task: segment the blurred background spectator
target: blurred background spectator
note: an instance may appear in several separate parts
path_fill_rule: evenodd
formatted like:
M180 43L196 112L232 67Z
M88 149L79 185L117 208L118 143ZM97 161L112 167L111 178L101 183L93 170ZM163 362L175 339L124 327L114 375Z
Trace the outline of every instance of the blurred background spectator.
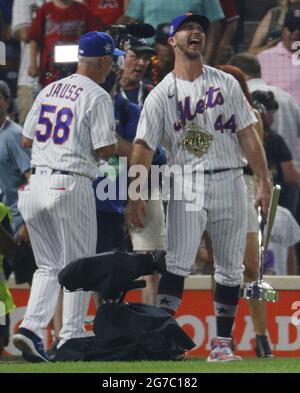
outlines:
M10 34L12 14L13 0L0 0L0 40L3 41L8 41L10 38Z
M153 87L152 81L146 77L147 70L149 69L151 61L151 57L156 54L155 50L143 39L140 39L130 36L126 43L126 50L124 67L118 88L121 96L138 105L139 105L141 109L147 96Z
M214 65L223 64L227 63L228 59L234 54L234 49L232 45L232 41L235 33L236 33L238 26L239 15L234 0L220 0L221 5L225 16L219 25L219 29L218 36L214 38L218 43L215 53L211 58L210 64Z
M45 0L14 0L12 18L12 34L14 38L20 41L20 63L18 72L17 93L17 102L19 123L23 125L26 117L33 103L34 97L34 87L38 82L38 77L33 78L27 73L30 65L30 44L29 33L31 24L36 15L38 7L44 4Z
M114 25L117 21L125 12L127 8L128 2L130 0L83 0L82 2L89 6L96 17L97 17L100 28L105 28L110 25Z
M281 206L278 206L272 231L269 247L270 252L273 254L273 266L265 265L265 269L269 269L264 273L268 274L272 273L278 275L298 275L297 256L295 246L300 240L300 228L294 217L292 215L289 210Z
M8 110L10 103L11 93L9 87L4 81L0 81L0 186L3 193L3 201L11 210L13 218L13 228L15 233L19 230L23 222L22 218L17 208L18 192L19 187L25 184L30 172L30 150L21 146L21 126L11 120L8 116Z
M277 134L281 136L291 152L293 160L300 170L300 157L297 148L300 132L300 109L294 97L289 94L280 88L266 83L261 79L261 68L258 59L253 55L246 53L240 53L230 59L230 63L238 67L243 71L247 81L250 92L257 90L264 91L269 91L273 92L275 98L278 103L278 109L273 115L273 119L272 128ZM289 209L296 218L297 207L299 203L299 186L291 184L288 182L283 185L280 198L281 205Z
M280 135L273 131L272 127L274 116L279 107L278 102L275 100L274 93L270 91L263 91L257 90L252 92L253 104L256 109L260 112L263 121L264 129L264 145L269 169L272 173L274 184L279 184L284 189L285 185L294 186L299 188L300 182L300 173L297 169L293 160L292 155L287 145L284 140Z
M11 223L12 219L10 211L7 206L0 202L0 300L1 304L0 311L0 358L2 354L4 349L8 345L9 341L10 319L10 313L15 307L13 299L9 289L6 283L7 276L6 276L4 268L4 259L8 256L13 253L14 247L14 243L13 239L11 235ZM2 307L4 304L4 308Z
M156 53L157 58L153 66L153 81L154 85L160 82L167 74L173 70L174 66L174 53L173 48L169 45L168 40L168 36L170 27L170 23L162 23L157 26L156 31L154 46Z
M7 82L11 90L12 96L12 104L10 112L17 120L17 112L14 105L13 100L16 96L17 80L18 76L19 58L19 47L18 42L13 39L11 35L12 10L13 4L13 0L0 0L0 40L5 42L6 48L6 66L0 68L0 80Z
M293 47L293 42L300 42L300 9L288 11L285 17L280 39L278 44L272 48L264 50L258 54L258 59L261 65L262 79L267 83L280 87L292 95L293 95L297 102L300 108L300 76L299 67L295 66L293 60L293 55L299 47Z
M42 87L62 77L60 71L56 66L54 60L54 45L63 43L74 44L78 42L80 36L88 31L97 30L98 26L96 19L88 7L72 0L54 0L44 4L37 10L37 14L32 23L30 33L30 64L28 73L31 77L35 77L39 75ZM38 55L40 49L40 66L38 66Z
M176 16L187 12L191 12L207 16L211 23L206 44L206 62L210 64L215 55L217 41L215 38L220 28L220 21L225 17L221 6L219 0L171 0L163 2L160 0L130 0L127 10L123 16L119 19L119 23L127 23L139 21L150 24L156 28L160 24L169 22Z
M253 54L257 54L263 50L267 49L276 45L280 40L281 35L281 31L283 27L286 14L288 10L300 8L300 0L277 0L277 6L269 9L259 24L252 39L249 49L249 52Z

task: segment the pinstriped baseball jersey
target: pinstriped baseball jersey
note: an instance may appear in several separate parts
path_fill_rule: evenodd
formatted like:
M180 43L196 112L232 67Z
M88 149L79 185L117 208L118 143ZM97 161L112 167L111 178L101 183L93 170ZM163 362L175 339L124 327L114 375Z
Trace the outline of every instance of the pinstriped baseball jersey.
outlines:
M93 150L115 143L113 109L110 97L106 92L88 77L76 73L66 78L50 84L40 92L26 120L23 132L24 136L33 140L32 157L32 166L37 168L30 178L29 184L19 193L19 208L28 229L33 250L38 268L33 278L30 297L25 315L21 326L35 332L39 337L43 337L44 330L54 314L60 288L57 278L59 271L72 261L83 256L92 255L96 252L97 228L95 199L90 178L94 177L96 166ZM65 292L63 298L63 325L60 335L62 344L70 338L86 336L84 321L91 293L79 291L74 293ZM46 168L65 171L68 173L56 173Z
M168 250L166 258L168 272L182 276L189 275L196 256L200 241L205 229L210 235L214 252L215 280L222 285L235 286L240 284L243 274L243 261L245 246L247 224L246 207L246 189L241 168L246 165L246 159L237 138L238 131L256 122L256 119L238 83L232 76L213 68L205 66L205 76L202 75L192 82L177 78L175 83L173 73L168 74L165 78L149 95L145 102L138 127L136 139L143 139L153 150L159 142L169 151L169 164L190 165L200 174L204 170L229 169L215 174L203 174L203 182L198 190L204 196L200 204L188 202L171 197L168 203L167 225L168 239ZM206 131L213 135L213 141L206 154L199 158L179 145L178 141L186 130L182 129L194 122L204 128L205 116L207 121Z
M205 66L205 78L202 74L193 82L176 78L177 89L175 88L174 77L172 73L168 74L150 93L145 102L139 123L136 138L144 140L154 151L159 142L169 151L169 164L195 164L202 160L205 169L212 170L217 169L236 168L245 166L247 162L243 152L239 144L237 136L238 131L257 121L238 83L232 76L211 67ZM206 131L212 134L214 139L207 153L201 159L197 158L191 153L179 147L178 142L184 131L180 122L178 112L180 112L181 121L185 127L193 121L204 128L204 116L208 117ZM178 109L176 102L176 89L178 100ZM207 105L207 114L204 113Z
M33 140L32 158L31 165L35 167L44 166L54 169L63 170L90 177L95 177L95 161L93 150L116 143L114 131L115 127L113 109L111 99L107 92L88 77L78 74L74 74L68 77L50 84L41 91L28 115L24 126L23 135Z

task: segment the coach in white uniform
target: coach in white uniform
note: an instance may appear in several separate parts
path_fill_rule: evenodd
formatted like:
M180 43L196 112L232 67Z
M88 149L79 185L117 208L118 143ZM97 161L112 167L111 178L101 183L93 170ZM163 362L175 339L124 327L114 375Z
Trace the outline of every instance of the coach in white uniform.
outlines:
M243 276L243 263L247 227L246 188L243 178L243 168L249 162L258 179L258 190L255 203L262 205L263 212L267 214L270 195L270 187L267 176L267 166L263 148L253 127L256 119L237 81L231 76L219 70L203 65L201 54L209 24L208 18L200 15L184 14L172 20L169 42L175 52L175 67L148 96L141 115L131 161L132 165L141 164L149 168L156 145L160 143L168 150L169 164L184 166L188 164L194 168L195 176L199 175L196 184L191 185L204 197L193 204L186 200L170 200L168 207L168 249L167 258L168 272L162 275L159 288L159 305L174 315L181 301L185 276L189 276L203 232L206 228L213 242L216 288L214 301L217 323L217 338L212 340L212 350L208 359L213 362L241 360L231 352L231 332L238 300L239 287ZM146 209L145 202L140 199L129 203L129 219L136 225L142 226Z
M116 142L113 109L110 96L99 86L106 78L112 67L112 55L123 55L123 52L116 49L112 38L107 33L91 32L81 36L79 44L78 68L76 73L68 77L50 84L40 92L25 122L23 133L24 144L32 147L31 176L29 184L19 193L19 208L27 226L38 269L34 276L29 301L21 327L13 339L15 346L23 352L24 358L30 361L48 361L41 339L44 332L54 313L59 291L58 274L69 262L81 257L95 254L97 233L95 200L91 180L95 177L96 157L107 159L115 153ZM71 338L86 336L84 322L91 294L84 292L64 292L63 311L63 325L60 335L62 343Z

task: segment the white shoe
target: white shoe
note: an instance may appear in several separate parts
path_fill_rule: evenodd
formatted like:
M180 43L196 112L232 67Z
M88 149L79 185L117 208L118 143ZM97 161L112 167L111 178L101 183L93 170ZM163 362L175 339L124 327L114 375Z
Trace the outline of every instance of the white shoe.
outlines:
M232 338L216 337L211 340L211 351L207 359L208 362L224 362L241 361L242 359L241 357L234 354L232 350Z

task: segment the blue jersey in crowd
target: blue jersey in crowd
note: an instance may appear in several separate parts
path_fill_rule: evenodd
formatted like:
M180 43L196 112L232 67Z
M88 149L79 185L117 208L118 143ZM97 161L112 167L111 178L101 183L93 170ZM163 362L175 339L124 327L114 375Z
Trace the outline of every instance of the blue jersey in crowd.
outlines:
M21 133L22 129L20 125L10 120L6 120L0 131L0 187L3 193L3 201L11 210L13 217L13 223L14 231L15 233L23 222L21 215L17 207L18 195L18 190L20 186L26 183L26 179L24 175L30 168L30 150L21 146Z

